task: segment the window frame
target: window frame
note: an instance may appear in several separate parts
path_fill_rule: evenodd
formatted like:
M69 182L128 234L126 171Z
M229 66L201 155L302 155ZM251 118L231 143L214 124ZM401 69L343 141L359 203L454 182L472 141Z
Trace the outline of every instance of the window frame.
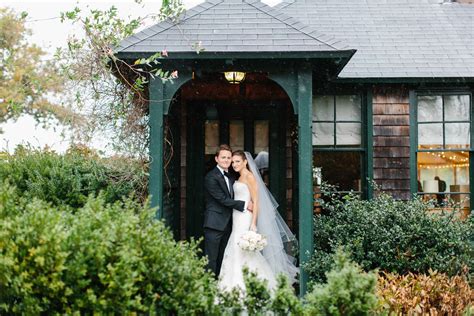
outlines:
M313 158L319 152L359 152L361 156L360 172L361 176L361 191L352 191L352 192L360 194L362 199L368 199L372 198L372 190L369 185L369 179L373 179L373 170L372 166L373 156L373 129L372 106L372 93L371 89L357 89L341 90L325 90L317 91L313 96L313 101L316 96L332 96L334 104L334 120L314 120L311 117L311 124L318 123L333 123L334 127L334 144L330 145L312 145ZM336 100L336 96L346 96L349 95L357 95L360 99L361 105L361 121L338 121L336 114L337 109ZM350 145L346 146L337 145L337 138L336 127L338 122L347 123L361 123L361 144L357 146ZM351 191L337 191L344 194Z
M470 199L469 208L471 212L474 206L473 204L472 197L474 190L474 138L473 132L474 124L474 109L473 92L469 89L453 89L449 90L445 89L430 89L424 90L421 89L417 90L411 90L409 93L410 115L410 190L412 194L417 196L423 194L418 192L418 158L418 152L449 152L464 151L469 153L469 192L468 194ZM443 126L443 148L429 149L418 149L418 96L441 96L443 100L443 106L442 121L436 123L441 123ZM469 95L470 107L469 112L470 116L469 120L461 121L445 121L444 108L444 96L448 95ZM445 148L446 144L445 125L447 123L454 123L458 122L463 123L469 122L470 126L470 148ZM430 124L433 122L429 121L430 122L423 122L420 124Z

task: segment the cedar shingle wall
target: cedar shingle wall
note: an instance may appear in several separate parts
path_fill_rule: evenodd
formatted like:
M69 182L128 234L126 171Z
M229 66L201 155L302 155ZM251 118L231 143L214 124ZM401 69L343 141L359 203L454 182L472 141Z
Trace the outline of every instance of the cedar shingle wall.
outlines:
M373 92L373 138L374 152L373 157L374 179L379 186L386 192L398 199L410 199L410 184L409 159L410 155L409 120L409 102L408 91L402 88L386 87L381 88L375 88Z

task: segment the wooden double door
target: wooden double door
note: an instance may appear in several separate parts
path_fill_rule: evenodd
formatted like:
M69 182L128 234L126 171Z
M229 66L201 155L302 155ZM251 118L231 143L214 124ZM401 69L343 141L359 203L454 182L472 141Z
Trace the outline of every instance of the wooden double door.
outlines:
M188 104L187 133L186 216L186 237L201 237L203 233L203 217L205 204L204 197L204 175L215 166L215 155L217 147L221 144L229 144L233 150L244 150L252 154L264 180L280 205L279 210L285 210L286 146L286 130L285 107L280 104L250 104L240 105L219 103L221 104Z

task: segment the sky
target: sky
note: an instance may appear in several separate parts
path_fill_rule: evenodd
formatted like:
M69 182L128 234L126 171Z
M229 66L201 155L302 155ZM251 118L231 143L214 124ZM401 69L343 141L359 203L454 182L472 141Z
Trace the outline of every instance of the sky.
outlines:
M78 6L82 9L92 8L101 9L106 9L113 5L117 7L119 13L125 12L128 16L133 9L133 16L144 16L150 12L158 12L162 0L144 0L139 7L133 0L117 0L113 1L105 0L86 1L80 0L52 0L48 1L34 0L0 0L0 7L9 7L18 12L26 11L28 14L26 26L34 31L30 40L44 49L49 55L45 58L50 58L57 47L63 47L66 43L68 35L74 32L73 26L61 23L59 18L60 12L66 11ZM35 121L30 116L22 116L16 121L11 121L0 125L0 129L5 133L0 134L0 151L5 150L12 152L18 144L29 144L33 146L42 148L47 146L59 152L63 152L69 147L70 132L59 126L47 129L36 125ZM103 150L107 154L113 154L105 148L107 142L99 137L93 141L92 147ZM203 0L183 0L184 4L188 9L203 2ZM281 0L262 0L269 5L274 5Z

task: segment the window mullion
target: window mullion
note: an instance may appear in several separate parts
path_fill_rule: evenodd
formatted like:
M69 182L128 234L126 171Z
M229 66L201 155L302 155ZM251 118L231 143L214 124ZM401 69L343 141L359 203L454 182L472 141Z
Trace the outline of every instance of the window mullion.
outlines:
M337 141L336 143L337 138L336 131L336 119L337 121L336 112L336 95L334 95L333 98L333 105L334 110L333 119L334 121L333 126L334 147L335 149L337 146Z
M442 124L443 132L442 130L443 136L443 149L447 148L446 147L446 141L445 136L446 138L445 123L445 98L443 94L442 99Z

